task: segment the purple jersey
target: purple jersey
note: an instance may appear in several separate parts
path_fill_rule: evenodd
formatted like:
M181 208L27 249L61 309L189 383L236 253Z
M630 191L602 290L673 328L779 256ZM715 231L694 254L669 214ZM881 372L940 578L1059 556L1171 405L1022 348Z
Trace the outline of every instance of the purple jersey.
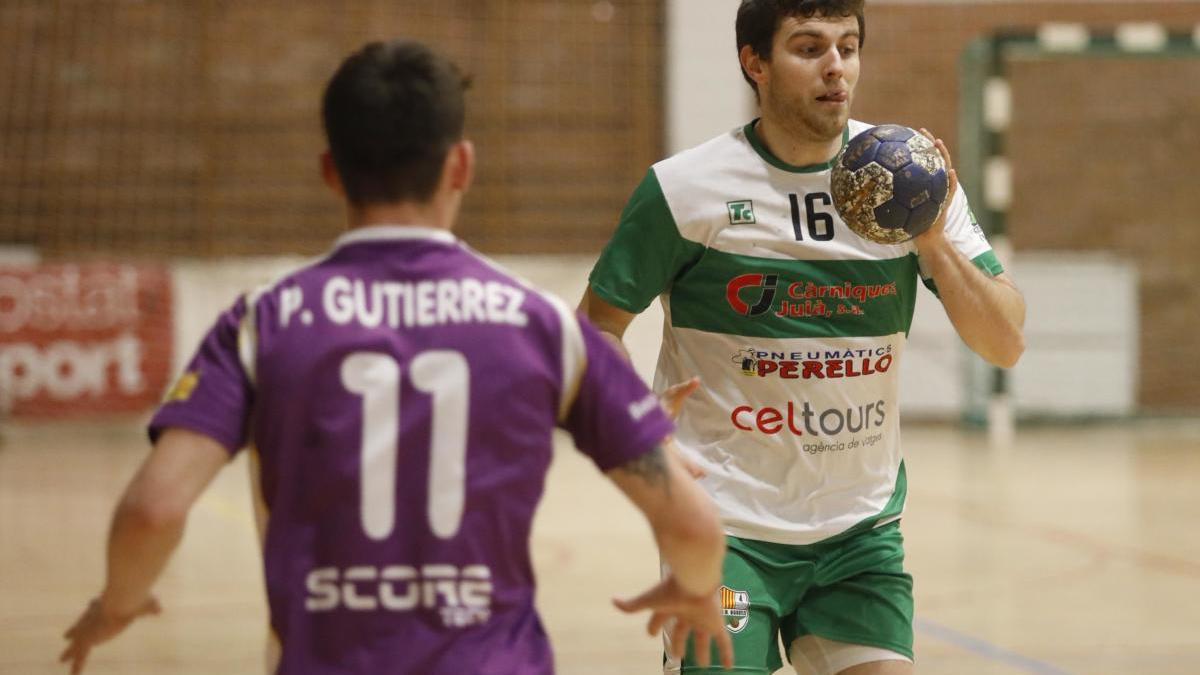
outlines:
M257 485L265 511L264 564L272 627L283 648L278 673L542 674L554 671L548 640L534 607L534 581L528 547L531 523L551 458L553 428L563 426L602 471L618 466L649 452L672 429L653 395L597 331L556 300L522 284L445 232L407 227L374 227L345 234L327 257L240 301L216 321L176 388L151 422L152 439L168 427L185 427L211 436L233 452L248 444L258 465Z

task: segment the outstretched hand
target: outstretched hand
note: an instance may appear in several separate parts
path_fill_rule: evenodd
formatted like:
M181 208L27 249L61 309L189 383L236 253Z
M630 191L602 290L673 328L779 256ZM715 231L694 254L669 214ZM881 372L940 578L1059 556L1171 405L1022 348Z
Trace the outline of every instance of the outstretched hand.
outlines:
M660 396L660 403L665 411L672 420L677 419L687 398L700 388L700 379L694 376L686 381L669 386ZM690 476L694 479L704 478L706 474L703 468L682 453L675 444L671 443L669 447L671 451Z
M137 618L161 613L161 606L156 598L151 596L133 613L125 615L114 615L104 610L99 599L92 600L79 618L63 635L70 642L58 659L63 663L69 663L71 667L71 675L77 675L83 671L88 656L92 648L115 637Z
M700 595L692 595L679 586L673 575L668 575L662 581L636 597L627 600L613 599L614 605L627 614L649 609L652 613L647 625L647 634L656 635L666 627L669 632L670 655L677 660L682 659L689 634L694 638L694 652L698 665L705 667L711 664L710 652L712 643L715 639L721 664L726 669L733 668L733 649L731 637L725 628L716 591Z

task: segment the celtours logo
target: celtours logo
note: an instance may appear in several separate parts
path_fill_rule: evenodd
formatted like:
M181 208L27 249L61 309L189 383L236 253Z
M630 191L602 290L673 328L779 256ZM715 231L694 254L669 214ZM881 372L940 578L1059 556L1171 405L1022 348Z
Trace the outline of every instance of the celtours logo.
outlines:
M786 433L796 436L834 436L844 433L856 433L882 427L887 417L885 400L878 400L870 403L843 407L833 407L820 410L814 409L809 401L799 402L788 401L782 408L767 406L758 408L748 405L737 406L730 412L730 421L738 431L771 435Z

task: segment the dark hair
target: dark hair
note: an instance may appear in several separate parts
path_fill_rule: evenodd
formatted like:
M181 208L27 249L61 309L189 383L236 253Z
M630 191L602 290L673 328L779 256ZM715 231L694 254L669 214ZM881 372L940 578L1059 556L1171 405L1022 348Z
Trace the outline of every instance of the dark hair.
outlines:
M739 55L743 46L749 45L756 54L765 59L770 59L775 34L784 18L791 17L857 17L860 47L865 41L864 0L742 0L737 13L736 24L736 38ZM743 69L743 76L757 93L757 85Z
M399 40L386 43L373 42L346 58L330 81L323 96L323 120L330 151L350 203L357 206L400 201L428 201L435 192L449 148L462 137L464 122L464 91L468 83L453 63L415 41Z

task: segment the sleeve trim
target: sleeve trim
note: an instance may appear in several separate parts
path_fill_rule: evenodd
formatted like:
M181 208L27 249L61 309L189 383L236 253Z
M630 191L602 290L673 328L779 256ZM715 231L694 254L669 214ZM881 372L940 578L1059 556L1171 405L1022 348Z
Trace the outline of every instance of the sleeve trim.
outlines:
M246 310L238 326L237 341L237 346L239 361L248 380L252 387L256 385L256 365L258 346L257 313L257 303L266 288L261 288L244 296Z
M641 428L635 438L626 440L625 446L634 450L625 456L615 460L608 458L603 461L593 458L593 462L601 472L607 472L619 468L644 456L658 447L663 446L666 439L671 435L674 430L672 423L664 418L663 422L646 426Z
M1004 272L1004 268L995 254L993 250L990 249L971 259L971 263L984 273L993 278ZM921 281L935 296L940 298L940 294L934 281L931 277L925 277L922 273Z
M971 260L974 265L986 273L990 276L994 277L1004 272L1003 266L995 254L993 250L989 249Z
M231 457L239 452L243 446L238 439L227 437L218 432L214 431L209 420L182 413L175 413L155 422L149 429L148 434L152 444L156 443L164 432L173 428L180 428L206 436L221 445Z
M589 284L593 292L605 301L617 308L635 314L640 314L653 302L653 298L645 304L639 307L616 294L602 283L598 283L589 279Z
M565 421L577 397L587 365L587 357L586 348L577 317L561 300L548 294L543 294L558 316L561 329L561 359L562 377L557 419L560 424Z

